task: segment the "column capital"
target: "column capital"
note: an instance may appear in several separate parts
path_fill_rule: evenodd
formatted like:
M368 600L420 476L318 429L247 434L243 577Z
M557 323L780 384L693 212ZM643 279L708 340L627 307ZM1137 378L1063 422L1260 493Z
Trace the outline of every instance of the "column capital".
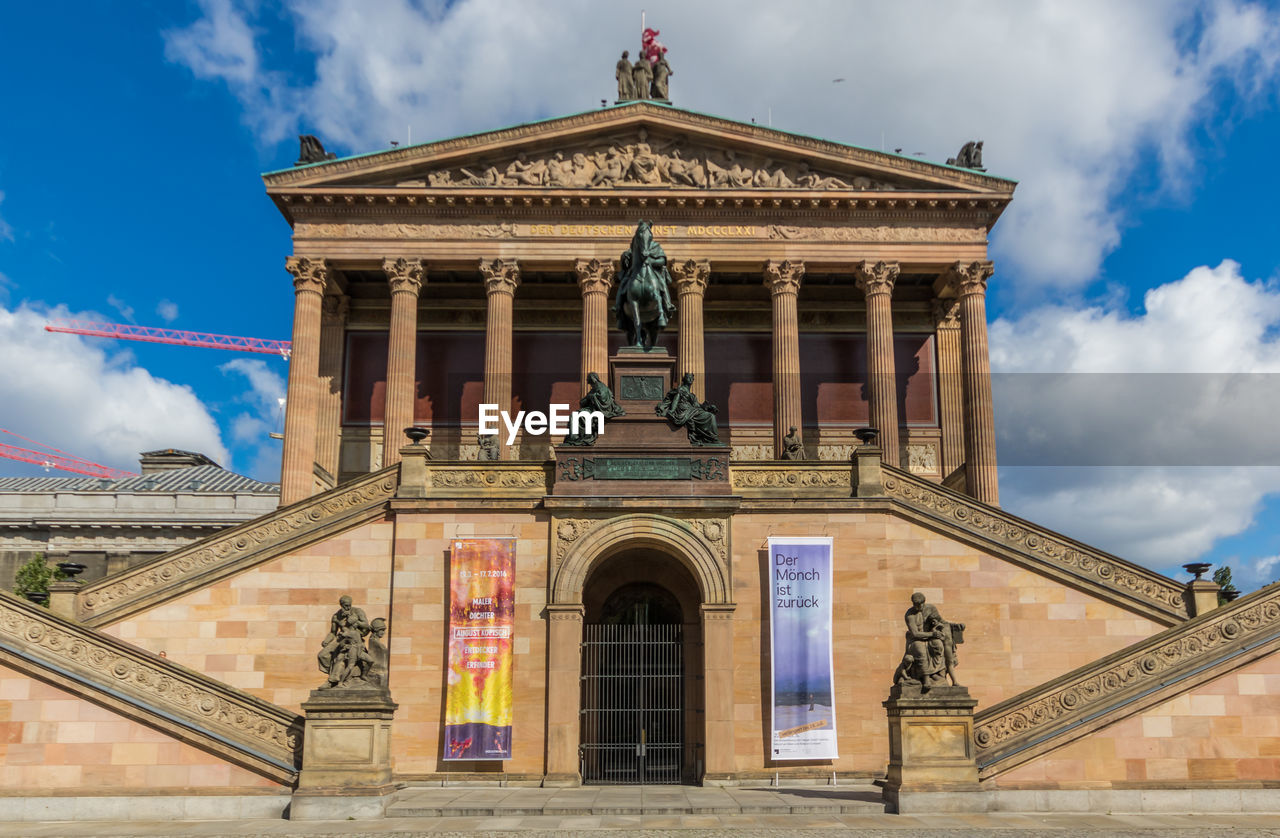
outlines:
M399 257L383 259L383 268L388 280L392 295L401 292L410 292L416 296L426 279L426 266L424 261Z
M784 261L768 260L764 266L764 285L770 289L771 293L775 296L786 294L797 295L805 271L804 262L798 261L782 260Z
M512 295L520 282L520 269L517 261L513 259L488 259L480 258L479 267L485 283L486 293L490 295L501 293Z
M966 263L958 261L951 265L944 275L944 279L947 285L953 288L959 296L980 295L985 295L986 291L988 278L992 275L994 270L992 261L987 260Z
M325 293L322 298L322 316L326 322L341 324L345 323L349 314L350 300L348 295L341 293Z
M678 294L691 293L703 294L708 284L710 272L710 264L708 260L699 260L689 259L682 262L671 263L670 268Z
M854 266L854 274L857 287L864 292L864 296L871 296L875 294L892 294L898 276L900 272L900 265L896 262L890 262L880 261L873 263L869 261L864 261Z
M292 256L286 259L286 269L293 275L295 293L310 292L322 294L330 276L330 260L322 258L318 259Z
M579 258L575 264L575 271L581 292L584 296L589 293L596 292L608 293L612 287L616 274L616 268L612 260L586 259Z
M935 329L960 329L960 307L958 298L933 298L932 303L932 318Z

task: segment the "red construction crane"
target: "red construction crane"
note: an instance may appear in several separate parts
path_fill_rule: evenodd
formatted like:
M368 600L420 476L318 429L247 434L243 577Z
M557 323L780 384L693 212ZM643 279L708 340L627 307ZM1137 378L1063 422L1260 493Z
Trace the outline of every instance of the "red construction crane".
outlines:
M72 455L53 447L34 441L8 430L0 428L0 432L46 449L46 451L36 450L0 441L0 457L39 465L47 469L52 468L84 475L108 479L120 479L139 476L135 473L112 468Z
M151 327L86 321L70 319L53 319L45 325L45 331L140 341L278 355L286 359L290 358L291 346L290 341L271 340Z

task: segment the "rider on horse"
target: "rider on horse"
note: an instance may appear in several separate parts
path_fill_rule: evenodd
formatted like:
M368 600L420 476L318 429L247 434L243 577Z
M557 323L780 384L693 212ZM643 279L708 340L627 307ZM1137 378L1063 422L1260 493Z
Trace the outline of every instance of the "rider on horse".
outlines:
M666 256L661 246L653 239L650 221L641 221L632 240L630 249L622 254L620 276L615 302L615 311L618 328L630 334L633 329L633 319L626 309L627 292L634 282L653 289L658 302L656 319L650 324L659 330L667 325L669 318L675 315L676 308L671 299L669 291L670 276L666 266Z

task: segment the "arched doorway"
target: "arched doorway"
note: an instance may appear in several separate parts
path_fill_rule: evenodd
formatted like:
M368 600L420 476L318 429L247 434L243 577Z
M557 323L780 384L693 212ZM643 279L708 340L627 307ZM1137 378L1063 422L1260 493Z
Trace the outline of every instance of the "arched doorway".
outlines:
M655 549L640 548L620 552L595 566L583 588L584 617L582 655L580 749L582 781L589 784L646 784L695 782L701 770L702 727L700 723L701 693L696 675L702 671L698 584L679 560Z

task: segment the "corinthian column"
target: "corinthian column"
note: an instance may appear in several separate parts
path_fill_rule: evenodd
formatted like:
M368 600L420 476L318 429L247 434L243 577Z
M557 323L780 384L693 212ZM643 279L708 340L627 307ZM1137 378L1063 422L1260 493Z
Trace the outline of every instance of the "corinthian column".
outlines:
M416 332L418 295L425 278L425 265L420 261L397 258L384 260L383 268L390 286L391 302L387 368L386 372L382 462L384 467L400 461L399 448L407 442L402 431L413 424L416 359Z
M611 261L577 259L575 269L582 297L582 334L580 384L585 393L587 373L595 372L607 382L609 376L608 361L608 310L609 294L615 278L615 267Z
M892 293L899 271L899 264L881 261L873 264L865 261L854 268L857 285L864 293L867 309L867 378L870 401L870 415L872 426L878 429L883 462L893 466L899 466L899 427L891 304Z
M773 374L775 458L780 460L785 446L783 439L791 427L801 428L800 375L798 336L797 294L804 274L803 262L769 260L764 267L764 285L770 289L772 300L773 330Z
M942 474L946 478L964 463L964 434L962 370L962 346L958 299L933 299L933 319L936 333L938 366L938 387L940 407Z
M313 492L317 429L317 403L322 295L329 276L329 260L289 257L285 267L294 276L295 305L287 395L281 478L281 505L286 506L309 497Z
M498 410L507 411L511 408L512 367L513 295L520 281L520 269L515 259L498 259L486 260L481 258L480 270L484 280L487 298L487 312L485 358L484 401L498 405ZM505 435L500 433L498 439L500 458L507 459L508 453L505 444Z
M968 264L957 262L950 268L950 282L956 289L960 302L960 309L965 428L966 481L969 494L983 502L995 505L999 503L993 409L985 304L987 281L993 272L991 261L976 261Z
M710 272L710 266L707 260L690 260L681 263L671 264L671 269L678 294L679 339L678 354L678 376L682 378L685 373L693 373L700 392L706 393L703 312L703 303Z
M322 320L319 351L319 376L316 462L338 481L340 472L341 422L341 409L343 393L343 360L346 324L349 308L349 296L331 291L322 297Z

